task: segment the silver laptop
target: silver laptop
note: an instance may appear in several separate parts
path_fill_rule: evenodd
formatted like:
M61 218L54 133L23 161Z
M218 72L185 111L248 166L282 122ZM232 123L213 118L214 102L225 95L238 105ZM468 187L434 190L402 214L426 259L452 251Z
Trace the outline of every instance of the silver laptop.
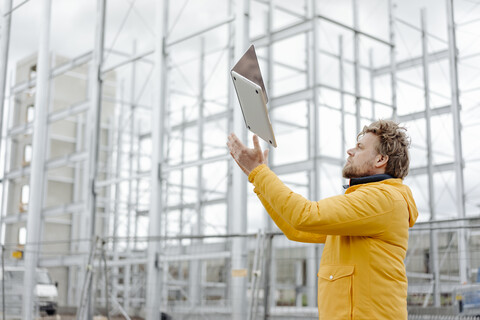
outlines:
M231 70L231 75L243 115L245 123L248 129L273 146L277 148L277 145L268 113L267 105L268 99L259 66L254 46L252 44L250 47Z

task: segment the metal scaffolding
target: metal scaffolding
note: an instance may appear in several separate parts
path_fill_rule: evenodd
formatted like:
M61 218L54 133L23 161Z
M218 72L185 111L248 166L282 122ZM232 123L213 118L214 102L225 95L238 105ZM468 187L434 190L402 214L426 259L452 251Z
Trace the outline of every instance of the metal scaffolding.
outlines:
M60 307L75 307L78 319L90 319L98 313L158 319L160 313L193 318L232 319L279 318L299 313L316 318L316 273L324 246L292 243L275 233L275 228L249 190L244 173L232 162L225 146L227 134L234 131L243 141L251 141L227 73L251 43L255 44L269 97L269 110L280 147L270 153L269 166L292 188L314 200L341 193L341 173L346 150L364 125L377 118L393 118L407 126L412 136L411 168L406 183L412 187L423 221L412 230L406 265L411 287L408 294L421 300L421 306L443 307L458 285L474 282L480 259L476 254L477 225L480 188L473 175L479 171L480 155L469 134L480 127L478 104L480 86L464 68L480 57L480 52L465 51L461 30L480 21L480 17L464 19L456 14L476 11L463 0L444 0L444 22L435 22L443 37L432 31L429 10L417 8L418 22L402 15L404 3L382 2L377 12L360 1L305 0L294 4L286 0L187 1L129 1L125 13L109 6L106 0L98 0L88 13L96 19L91 49L68 59L55 52L51 41L57 35L50 0L42 0L38 47L31 50L34 55L27 58L9 55L16 18L34 3L26 1L12 8L12 0L4 0L2 11L0 66L0 148L3 165L0 239L8 252L23 251L23 260L9 259L7 264L24 266L23 319L31 319L39 308L34 296L36 268L47 268L58 285ZM147 35L126 31L129 21L135 17ZM118 45L129 32L135 35L127 47ZM109 24L111 11L121 17L119 25ZM19 232L26 232L26 241L20 241ZM446 262L455 251L454 265Z

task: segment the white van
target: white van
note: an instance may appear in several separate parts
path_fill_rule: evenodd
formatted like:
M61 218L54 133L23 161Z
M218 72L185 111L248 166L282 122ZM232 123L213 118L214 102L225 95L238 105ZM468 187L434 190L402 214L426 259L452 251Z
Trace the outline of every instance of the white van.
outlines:
M5 284L5 310L7 315L14 316L21 315L23 290L24 284L24 267L18 267L6 266L4 272L0 269L0 310L3 310L2 301L2 289L1 285ZM41 313L45 313L48 315L54 315L57 311L58 294L57 285L53 283L48 273L47 269L42 269L36 268L36 285L34 289L33 296L35 300L35 308Z

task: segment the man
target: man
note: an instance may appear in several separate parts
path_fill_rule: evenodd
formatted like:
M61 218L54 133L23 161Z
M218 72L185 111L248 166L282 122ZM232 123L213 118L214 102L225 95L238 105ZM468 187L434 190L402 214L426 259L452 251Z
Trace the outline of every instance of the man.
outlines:
M253 136L254 148L249 150L233 133L228 138L228 146L232 156L254 186L254 191L273 220L289 239L302 242L325 243L318 274L318 301L319 319L407 319L407 279L404 263L408 242L408 228L413 226L419 215L410 189L401 182L408 173L409 159L409 140L403 127L392 121L380 120L365 127L357 137L357 145L347 151L348 158L343 170L343 176L350 179L349 187L344 194L317 201L310 201L289 190L267 166L268 151L262 152L257 137Z

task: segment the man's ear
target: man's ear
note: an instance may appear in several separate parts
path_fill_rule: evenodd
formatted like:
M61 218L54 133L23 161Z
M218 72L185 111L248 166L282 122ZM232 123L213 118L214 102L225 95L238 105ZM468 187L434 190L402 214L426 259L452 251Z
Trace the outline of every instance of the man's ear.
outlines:
M384 155L380 154L376 156L376 160L375 165L376 168L386 167L387 163L388 163L389 157L388 155Z

